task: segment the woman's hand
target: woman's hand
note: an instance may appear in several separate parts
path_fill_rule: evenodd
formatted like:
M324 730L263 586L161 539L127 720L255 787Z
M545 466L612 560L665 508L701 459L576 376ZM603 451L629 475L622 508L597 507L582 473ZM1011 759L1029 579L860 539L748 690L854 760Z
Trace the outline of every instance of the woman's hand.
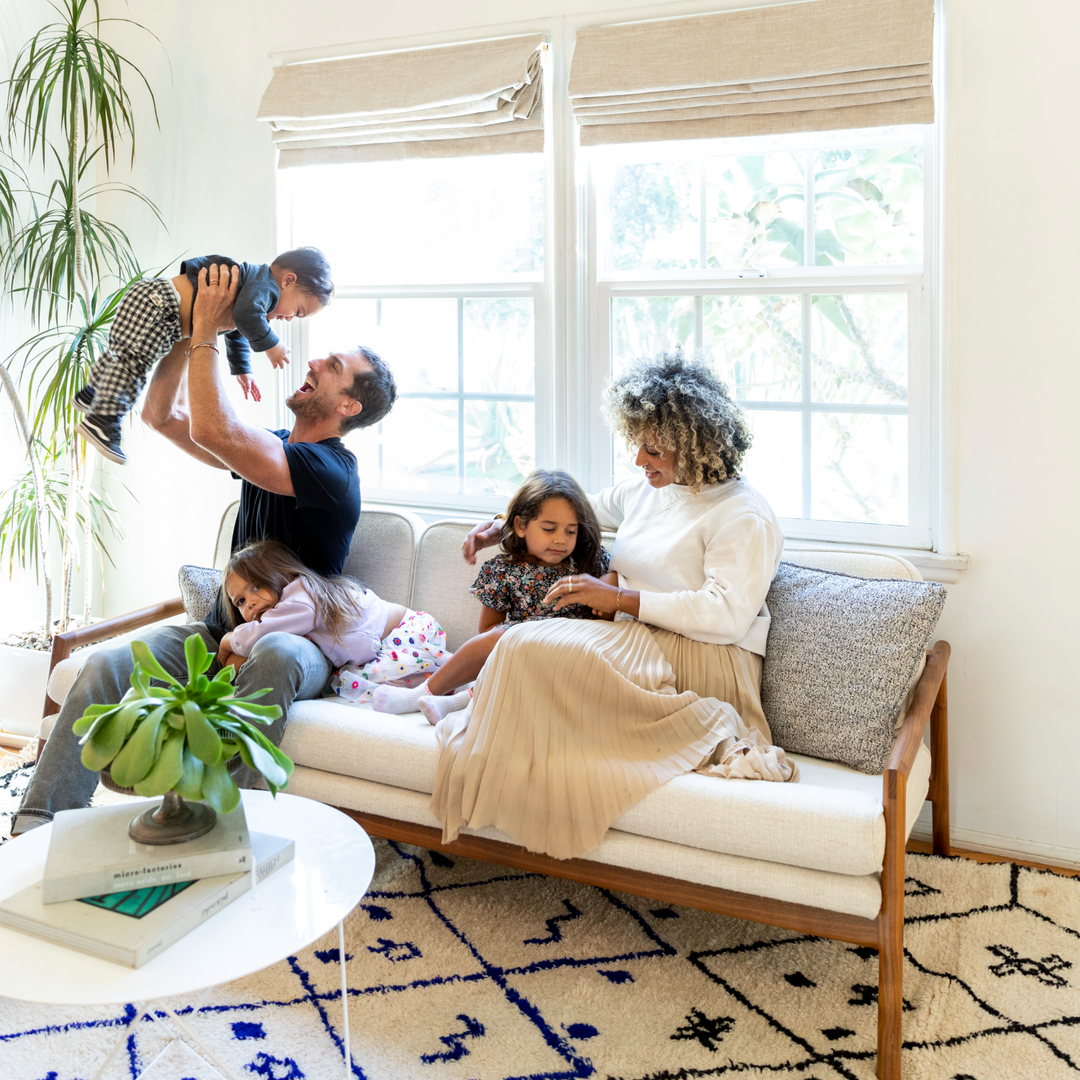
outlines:
M482 550L498 542L502 529L502 522L497 520L489 520L476 526L467 536L462 545L462 553L465 561L471 565L475 565L477 554Z
M615 584L610 584L586 574L574 574L559 580L545 596L544 601L557 611L572 604L583 604L599 615L613 615L620 610L637 617L639 592L624 589L620 590Z

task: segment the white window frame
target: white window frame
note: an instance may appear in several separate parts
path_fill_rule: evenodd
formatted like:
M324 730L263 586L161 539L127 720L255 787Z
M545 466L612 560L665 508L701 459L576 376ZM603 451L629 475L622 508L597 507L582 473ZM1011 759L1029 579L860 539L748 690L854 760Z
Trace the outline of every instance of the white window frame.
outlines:
M740 401L749 410L797 412L803 416L802 477L803 505L808 511L810 499L810 417L813 412L903 414L908 420L908 523L901 526L800 518L781 518L785 535L792 539L930 550L933 546L932 509L932 403L933 326L925 289L936 249L933 233L936 130L931 126L883 132L846 131L781 137L648 143L604 148L604 156L621 164L652 162L670 157L703 165L708 157L783 152L805 152L811 197L804 204L804 243L806 252L814 251L814 215L812 154L824 144L857 146L890 145L922 141L924 152L924 265L897 265L884 267L816 266L767 268L763 277L740 277L739 269L613 271L601 269L601 246L607 223L597 197L593 154L584 151L581 161L588 233L584 267L591 299L589 381L597 395L611 369L611 299L626 296L693 296L695 305L694 347L702 346L702 297L714 295L777 295L906 292L908 313L908 398L906 407L812 402L808 352L804 353L801 401ZM598 464L600 485L612 482L612 441L602 427L591 436L591 456ZM804 301L802 338L810 341L809 303ZM704 221L704 176L700 183Z
M692 15L717 9L681 0L644 7L628 7L359 43L344 49L350 56L537 32L546 35L552 44L545 61L544 271L536 301L535 431L537 464L568 469L591 492L604 487L611 478L611 442L597 409L609 365L609 304L601 302L601 284L609 295L630 285L609 275L597 280L595 214L587 158L581 151L567 91L571 59L578 30L615 22ZM920 354L909 376L909 485L911 508L906 539L891 527L866 526L856 542L902 550L927 575L949 582L968 561L955 550L955 374L948 359L955 347L955 328L942 313L942 292L955 290L952 254L942 249L941 219L945 201L960 198L955 182L942 183L942 123L924 129L924 261L919 288L903 268L891 267L874 279L884 287L909 289L909 319L915 291L921 318L920 333L909 336L909 348ZM365 502L392 502L422 510L484 515L502 500L472 496L453 498L433 493L364 490ZM816 543L852 544L857 534L837 528L844 523L817 523L788 520L788 538ZM940 11L935 23L935 87L939 98L946 90L942 64L945 21ZM343 54L343 46L274 54L273 63L308 61ZM770 291L809 283L795 276L785 281L779 269L766 278ZM294 322L291 329L300 359L304 358L305 327ZM279 237L289 236L287 207L279 199ZM305 365L294 361L290 378L298 383ZM725 288L715 281L693 281L698 289ZM409 285L400 295L423 295L426 287Z

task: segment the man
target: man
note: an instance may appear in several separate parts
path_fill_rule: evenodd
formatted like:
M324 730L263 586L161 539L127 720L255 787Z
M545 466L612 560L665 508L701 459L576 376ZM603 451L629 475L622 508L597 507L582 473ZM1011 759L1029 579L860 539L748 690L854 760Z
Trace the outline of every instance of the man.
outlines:
M350 430L375 423L388 413L396 397L394 378L384 360L365 348L310 361L304 384L285 402L296 418L293 429L273 432L241 423L226 398L217 360L216 333L232 328L231 308L239 285L238 267L202 268L192 318L190 359L175 349L158 365L144 405L143 419L194 458L214 467L231 470L242 481L240 507L232 540L233 550L255 539L276 539L286 544L311 568L325 574L340 574L361 509L356 459L340 439ZM87 660L62 707L12 827L13 836L50 821L57 811L86 806L97 784L98 776L81 765L81 749L71 727L90 704L118 702L129 686L133 663L128 644L98 650ZM265 733L279 744L291 702L321 696L332 672L329 662L311 641L290 635L273 633L260 640L235 681L241 695L270 686L261 703L280 705L284 714ZM213 654L227 628L220 609L220 604L204 623L157 628L141 635L165 669L178 676L185 674L184 639L198 631ZM235 775L240 786L250 786L257 774L243 766ZM183 405L180 392L187 364L189 407Z

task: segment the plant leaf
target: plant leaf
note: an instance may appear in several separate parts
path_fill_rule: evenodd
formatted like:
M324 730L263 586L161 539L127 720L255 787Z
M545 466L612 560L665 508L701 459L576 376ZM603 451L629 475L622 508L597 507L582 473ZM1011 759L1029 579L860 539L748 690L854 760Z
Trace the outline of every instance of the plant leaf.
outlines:
M165 742L157 759L150 770L142 780L134 785L135 793L144 796L152 796L161 795L170 790L180 781L183 773L183 758L184 738L182 733L166 728L168 732Z
M174 786L174 790L184 799L199 800L203 799L202 784L205 766L202 761L192 754L189 747L185 746L183 753L183 769L180 781Z
M222 743L217 731L196 703L188 701L183 703L183 711L186 722L187 740L193 754L208 766L215 766L222 760Z
M208 669L214 659L209 655L204 641L199 633L194 633L185 640L185 655L187 663L189 683L195 682L198 676Z
M89 735L110 715L120 709L120 705L110 705L92 704L86 710L83 715L73 723L73 733L77 735ZM86 741L84 737L82 742Z
M122 716L123 710L119 710L114 714L107 717L101 725L95 729L84 744L81 754L81 759L84 766L91 771L99 771L109 765L123 745L127 734Z
M131 787L146 776L154 763L158 732L166 713L167 706L159 706L142 720L112 762L110 769L114 781L121 786Z
M229 774L224 763L205 767L202 785L203 797L218 813L225 814L235 809L240 804L240 794L238 786Z
M135 640L131 645L131 651L134 659L151 677L167 683L175 688L180 689L181 685L178 680L164 669L145 642Z
M287 784L289 775L270 752L255 739L244 732L238 732L240 740L240 753L246 764L260 772L268 784L272 784L278 787L283 787Z

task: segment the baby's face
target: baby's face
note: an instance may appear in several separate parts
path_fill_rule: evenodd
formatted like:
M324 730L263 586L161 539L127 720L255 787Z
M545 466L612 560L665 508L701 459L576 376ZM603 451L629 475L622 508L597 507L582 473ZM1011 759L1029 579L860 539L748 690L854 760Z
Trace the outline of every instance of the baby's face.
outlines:
M269 317L281 320L290 321L294 318L305 318L315 314L321 310L323 306L315 297L301 289L294 281L281 287L279 301Z
M263 613L275 605L276 601L269 589L256 587L235 572L231 572L225 577L225 592L245 622L257 621Z

